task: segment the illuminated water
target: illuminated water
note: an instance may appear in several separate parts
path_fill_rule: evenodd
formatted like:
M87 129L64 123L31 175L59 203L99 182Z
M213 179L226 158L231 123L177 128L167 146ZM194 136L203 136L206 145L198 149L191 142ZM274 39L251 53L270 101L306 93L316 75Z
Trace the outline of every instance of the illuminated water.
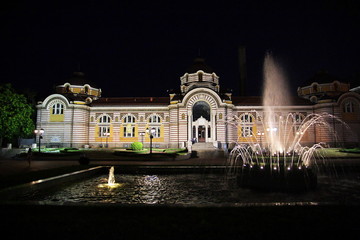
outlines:
M358 204L360 201L360 181L358 177L344 177L335 181L329 177L323 176L319 176L319 186L316 190L308 192L294 194L290 194L281 192L262 192L238 187L234 179L227 179L223 174L179 174L141 175L125 174L123 175L115 175L116 181L121 186L116 188L109 188L99 187L99 184L107 182L107 175L103 175L69 185L54 192L29 197L22 200L28 200L37 201L42 204L67 204L71 203L84 204L99 204L103 203L116 204L164 204L173 205L177 204L186 205L244 205L263 204L267 205L316 204L325 204L329 203L342 204Z

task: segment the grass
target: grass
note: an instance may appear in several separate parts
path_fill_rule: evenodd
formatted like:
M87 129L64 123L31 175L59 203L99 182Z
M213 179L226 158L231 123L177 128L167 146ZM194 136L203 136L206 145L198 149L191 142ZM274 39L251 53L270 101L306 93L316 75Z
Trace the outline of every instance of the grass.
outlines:
M352 157L359 157L359 152L358 153L353 152L344 150L345 149L337 148L323 148L318 150L320 154L321 154L325 157L345 158ZM358 151L359 151L359 147L358 149L357 147Z
M360 154L360 148L352 148L350 149L341 149L338 151L345 153L351 153Z

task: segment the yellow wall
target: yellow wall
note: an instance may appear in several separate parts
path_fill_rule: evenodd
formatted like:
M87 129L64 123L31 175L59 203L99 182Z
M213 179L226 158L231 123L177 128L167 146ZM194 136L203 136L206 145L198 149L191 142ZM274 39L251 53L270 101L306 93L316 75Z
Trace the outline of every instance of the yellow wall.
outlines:
M114 126L110 125L110 136L108 137L99 137L100 127L101 126L98 126L94 129L96 129L95 136L95 141L97 142L101 142L106 143L106 141L108 142L112 142L113 140L113 127Z
M64 120L64 114L54 114L50 113L50 120L48 121L53 122L63 122Z
M239 125L238 128L238 141L241 142L256 142L257 131L257 127L256 124L252 124L254 125ZM253 136L246 137L242 137L242 127L246 127L244 126L252 127Z

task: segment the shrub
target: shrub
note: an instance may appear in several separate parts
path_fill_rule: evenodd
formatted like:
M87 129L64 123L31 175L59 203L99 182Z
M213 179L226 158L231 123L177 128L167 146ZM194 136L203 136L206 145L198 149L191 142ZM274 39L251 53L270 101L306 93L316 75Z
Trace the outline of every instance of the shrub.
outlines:
M143 144L140 142L135 142L131 144L131 149L134 151L138 151L143 149Z

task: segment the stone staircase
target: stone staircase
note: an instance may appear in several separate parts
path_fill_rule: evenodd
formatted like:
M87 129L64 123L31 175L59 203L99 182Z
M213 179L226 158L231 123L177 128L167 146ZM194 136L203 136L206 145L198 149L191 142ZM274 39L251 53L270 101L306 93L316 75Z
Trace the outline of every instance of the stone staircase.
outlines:
M194 153L195 151L198 158L210 159L217 158L224 158L224 151L213 146L213 143L210 143L202 142L200 143L196 143L192 145L192 150Z
M216 149L218 149L213 146L213 143L207 142L199 142L192 145L192 150L203 150Z

